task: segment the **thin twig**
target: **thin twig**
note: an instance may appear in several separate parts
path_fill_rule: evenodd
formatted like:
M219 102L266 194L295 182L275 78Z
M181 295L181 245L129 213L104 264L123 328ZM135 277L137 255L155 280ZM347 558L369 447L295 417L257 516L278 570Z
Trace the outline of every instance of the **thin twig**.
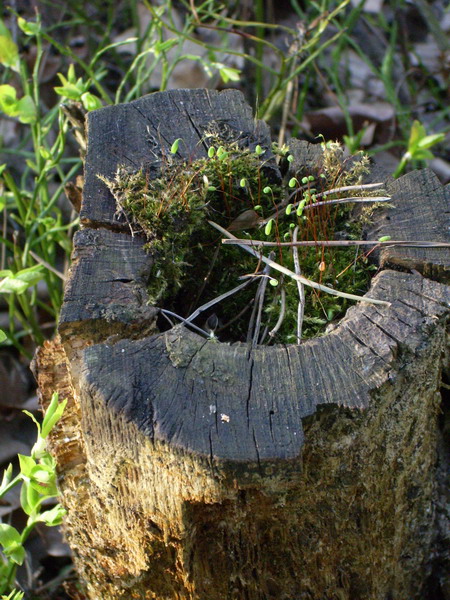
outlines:
M268 277L270 270L270 265L266 265L263 271L263 276L260 281L255 296L255 301L249 323L247 338L247 342L252 341L252 345L256 345L259 334L261 319L262 308L264 300L265 291L267 286ZM256 324L254 325L256 317ZM256 336L256 343L255 340L255 334Z
M421 241L393 240L386 241L370 240L312 240L292 242L284 242L241 239L233 237L229 239L223 239L221 244L230 245L234 245L258 247L258 246L265 247L331 247L369 246L400 246L413 247L436 248L446 248L450 247L450 242L444 242Z
M252 343L253 347L257 345L260 332L261 324L262 311L264 303L265 292L267 287L267 278L263 278L260 283L260 288L258 298L258 300L255 305L257 309L256 314L256 321L253 334Z
M208 333L204 330L192 323L188 321L179 315L169 310L165 309L159 309L161 313L165 316L169 315L178 319L184 324L194 329L199 333L204 336L208 338L210 337Z
M273 328L273 329L268 332L269 338L273 338L280 328L283 322L285 316L286 308L286 294L284 286L281 289L281 299L280 297L281 302L280 313L277 322ZM261 342L262 344L263 339L262 337Z
M33 251L29 249L29 254L40 264L60 278L61 280L66 281L67 278L68 277L56 269L46 261L43 259Z
M378 182L376 183L355 185L349 186L344 186L336 188L322 192L315 193L316 198L328 195L334 193L340 193L345 191L358 190L362 190L369 189L377 187L381 187L385 185L383 182ZM310 184L305 184L295 189L288 197L283 200L275 207L278 212L280 210L288 204L291 199L301 192L306 191L310 188Z
M212 306L218 303L249 285L254 279L248 279L241 284L208 302L196 309L190 316L186 318L185 322L189 323L195 319L200 313L206 310Z
M303 321L304 315L305 298L304 291L304 286L301 282L297 280L296 282L297 284L299 299L297 311L297 344L301 343ZM298 249L295 245L292 250L293 250L294 269L297 275L301 275L301 271L299 259L298 254ZM297 225L293 232L293 241L297 243L298 227Z
M321 197L329 195L335 193L340 193L345 191L358 190L362 191L363 190L370 189L378 187L382 187L386 184L383 182L376 182L378 183L362 184L352 185L339 187L328 190L321 192L316 193L316 197Z
M253 337L252 345L255 346L257 345L260 333L262 312L269 273L270 275L270 265L266 265L264 269L264 274L267 276L263 278L260 285L261 286L260 293L258 300L258 306L257 315ZM269 256L273 258L274 254L273 251Z
M225 229L213 221L208 221L210 225L215 228L228 238L233 240L239 246L260 260L269 265L273 268L296 280L297 280L308 286L336 296L358 301L362 301L370 303L389 306L391 303L381 300L375 299L365 296L363 297L338 291L334 289L312 281L300 275L298 275L281 265L266 257L252 248L243 243Z

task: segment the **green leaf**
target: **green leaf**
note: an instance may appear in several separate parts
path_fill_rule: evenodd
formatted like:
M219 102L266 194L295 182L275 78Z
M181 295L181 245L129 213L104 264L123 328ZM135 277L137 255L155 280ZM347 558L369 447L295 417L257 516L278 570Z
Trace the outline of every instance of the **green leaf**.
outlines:
M83 89L80 90L76 85L69 82L67 82L66 85L54 87L55 93L64 97L70 99L78 101L84 91Z
M42 265L33 265L35 266L24 269L20 271L15 274L15 278L26 283L31 286L36 284L42 279L44 275L43 273L43 269Z
M20 496L21 506L24 512L29 516L35 516L39 511L41 501L42 497L40 493L31 483L31 481L23 480Z
M27 478L31 478L32 469L36 467L37 463L31 456L21 455L23 454L18 454L19 461L21 474Z
M0 523L0 543L6 550L12 543L21 543L21 536L17 529L12 526L8 525L9 524Z
M430 150L426 149L416 149L414 152L412 159L417 160L429 160L434 158L433 154Z
M38 436L37 440L33 446L31 452L31 456L36 460L40 459L40 460L44 459L48 456L46 440L39 435ZM22 411L25 412L27 411Z
M57 504L51 509L44 512L40 514L37 520L44 522L48 526L57 526L61 524L64 517L66 513L66 511L61 504Z
M263 188L263 193L268 194L272 192L272 190L270 186L267 186Z
M24 596L24 592L17 590L12 590L10 594L7 596L3 595L1 596L1 600L23 600Z
M293 206L291 203L287 205L286 210L286 215L290 215L292 211Z
M13 40L10 32L0 18L0 64L10 68L19 73L19 54L17 46Z
M70 63L68 70L67 81L70 83L75 84L77 80L76 81L76 76L74 63Z
M9 271L8 273L0 283L0 293L9 293L22 294L30 287L34 286L44 277L43 268L41 265L34 265L36 266L21 270L17 274L13 274ZM0 277L3 276L4 272L0 272Z
M214 147L210 147L208 150L208 156L209 158L213 158L215 155L215 149Z
M13 466L11 462L8 467L4 470L2 481L0 485L0 498L1 496L3 491L9 484L12 480L13 470Z
M434 134L428 135L418 141L417 148L424 149L429 148L434 145L440 142L445 140L445 134L441 133L437 134Z
M239 69L228 67L223 67L218 69L221 77L225 84L229 81L239 81L241 72Z
M0 328L0 343L1 343L7 339L7 337L6 333L2 330Z
M45 439L48 435L54 426L59 420L63 413L67 403L67 398L59 403L58 402L58 394L54 393L48 408L47 409L43 420L41 436Z
M274 287L278 286L279 283L277 279L272 278L269 280L269 284Z
M48 149L47 150L44 146L40 146L39 149L39 153L41 157L45 160L47 160L51 159L51 154Z
M11 293L19 295L23 293L28 289L29 285L16 279L14 277L10 278L4 278L0 283L0 294L3 293L7 294Z
M8 84L3 84L5 85L0 85L0 108L3 112L9 116L17 116L17 93L14 87Z
M45 464L38 464L32 469L30 481L29 483L34 490L44 497L53 497L58 495L58 491L56 485L56 477L54 465L50 466Z
M38 434L40 437L41 431L41 426L40 424L32 413L26 410L21 411L24 413L32 419L36 426L38 430Z
M36 107L33 100L30 95L24 95L17 103L17 113L19 120L23 123L34 123L37 118L37 112Z
M415 120L411 127L410 137L408 143L408 151L413 152L418 143L422 138L426 136L426 131L423 125L417 120Z
M98 97L94 95L89 92L86 92L81 95L81 100L84 107L87 111L97 110L103 106L101 101Z
M15 88L7 84L0 86L0 109L9 116L14 117L18 116L20 121L24 123L31 123L35 121L37 116L36 108L31 96L27 95L23 96L20 100L17 100L17 94Z
M296 185L298 183L296 178L294 177L290 179L288 185L290 188L294 188Z
M40 27L38 23L30 21L27 21L21 17L18 17L17 22L19 27L23 32L24 33L29 36L36 35L40 32Z
M4 555L11 559L11 560L17 564L22 564L25 557L25 551L22 545L20 533L13 527L4 523L0 523L0 543L2 546Z
M391 240L391 236L387 235L388 236L383 236L378 239L379 242L385 242Z

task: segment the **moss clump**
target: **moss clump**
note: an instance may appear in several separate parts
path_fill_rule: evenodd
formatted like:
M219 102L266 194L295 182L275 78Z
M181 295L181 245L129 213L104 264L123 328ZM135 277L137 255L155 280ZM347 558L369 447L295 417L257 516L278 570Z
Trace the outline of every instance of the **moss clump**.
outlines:
M129 172L124 166L119 168L113 181L104 179L116 200L118 214L124 214L133 232L143 232L148 240L146 246L154 260L154 270L149 289L150 303L157 304L165 301L188 283L192 275L197 286L199 281L198 267L202 271L206 256L217 239L217 235L207 222L210 218L227 228L242 211L253 209L260 200L261 190L269 184L269 178L265 170L264 151L258 147L256 151L239 147L237 143L222 143L216 138L211 139L217 143L210 146L208 156L189 163L176 163L171 156L164 161L157 176L152 178L149 172L143 168L136 172ZM278 196L281 191L280 184L271 184Z
M172 156L163 161L156 176L144 168L134 174L120 167L113 181L106 181L116 200L118 212L125 215L133 232L142 232L147 240L147 248L155 262L149 287L150 303L172 309L186 319L200 305L207 303L237 285L239 276L258 274L254 279L270 278L271 285L267 285L261 312L262 328L258 340L295 343L298 300L297 282L280 277L274 271L263 274L258 261L235 246L222 246L221 237L207 222L211 220L243 238L279 242L292 241L294 229L298 232L298 241L308 240L357 239L361 238L361 219L355 217L350 204L320 204L320 193L333 188L358 184L368 169L368 159L364 156L353 160L349 167L344 169L341 149L338 144L323 144L323 159L321 172L298 180L289 171L288 150L281 151L281 165L285 172L284 180L273 176L277 170L271 149L241 149L237 143L226 143L215 137L208 137L209 148L207 157L188 162L176 162ZM325 248L318 246L298 250L302 275L330 287L359 295L367 290L370 274L366 258L355 252L355 248ZM249 338L248 330L251 311L255 303L255 285L249 285L245 290L214 307L225 325L220 340L241 341ZM320 334L328 323L342 316L348 307L350 301L307 289L303 333L304 338ZM275 261L294 271L293 250L279 246L273 249ZM275 334L269 335L279 320L280 312L284 313L284 321ZM325 196L329 200L345 196L341 191ZM241 312L246 313L239 319L235 318Z

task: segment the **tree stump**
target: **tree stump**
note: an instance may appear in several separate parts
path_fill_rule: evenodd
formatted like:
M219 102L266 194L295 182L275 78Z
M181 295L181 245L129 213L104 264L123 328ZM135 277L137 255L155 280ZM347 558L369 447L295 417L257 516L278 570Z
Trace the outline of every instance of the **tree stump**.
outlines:
M373 280L369 295L390 302L389 307L362 303L352 308L332 332L299 345L257 346L218 343L205 339L180 325L160 334L155 327L157 309L147 305L147 285L153 267L141 236L132 236L125 222L116 219L114 199L97 174L112 177L118 165L157 164L176 137L187 141L179 150L186 156L204 156L203 133L212 124L225 135L240 136L250 146L270 144L268 127L256 121L238 91L174 90L90 113L81 230L75 235L72 265L59 327L60 338L38 350L35 365L44 406L54 390L70 401L50 444L57 460L62 500L68 511L64 530L90 600L148 599L161 600L297 600L420 599L432 568L431 555L446 534L437 534L436 514L441 492L437 472L441 376L447 344L446 335L450 298L448 249L388 248L378 254L381 271ZM448 240L449 197L432 173L426 169L387 183L393 201L373 227L371 236L392 235L397 239ZM316 148L293 140L297 169L321 159Z

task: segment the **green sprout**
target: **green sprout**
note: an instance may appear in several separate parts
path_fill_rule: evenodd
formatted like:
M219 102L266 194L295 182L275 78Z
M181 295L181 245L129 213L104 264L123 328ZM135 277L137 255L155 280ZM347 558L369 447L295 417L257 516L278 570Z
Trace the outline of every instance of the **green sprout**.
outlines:
M409 139L407 145L407 150L401 159L396 169L393 174L393 177L398 178L404 171L408 163L415 160L425 160L434 158L433 154L430 150L431 147L441 142L445 139L445 134L442 133L427 135L425 128L418 120L415 120L412 125Z
M11 593L6 598L20 599L20 593L13 589L17 566L23 564L26 555L24 545L31 532L39 522L49 526L56 526L61 524L65 511L61 504L57 504L49 509L44 507L48 500L57 497L58 493L56 485L56 462L46 449L46 439L63 414L67 401L58 402L58 393L54 393L41 425L29 411L23 411L35 422L38 432L37 439L31 451L31 455L18 455L20 470L19 474L13 477L13 467L11 463L4 472L2 481L0 485L0 499L16 486L21 484L20 500L22 509L28 518L24 529L20 531L8 523L0 523L0 594Z

